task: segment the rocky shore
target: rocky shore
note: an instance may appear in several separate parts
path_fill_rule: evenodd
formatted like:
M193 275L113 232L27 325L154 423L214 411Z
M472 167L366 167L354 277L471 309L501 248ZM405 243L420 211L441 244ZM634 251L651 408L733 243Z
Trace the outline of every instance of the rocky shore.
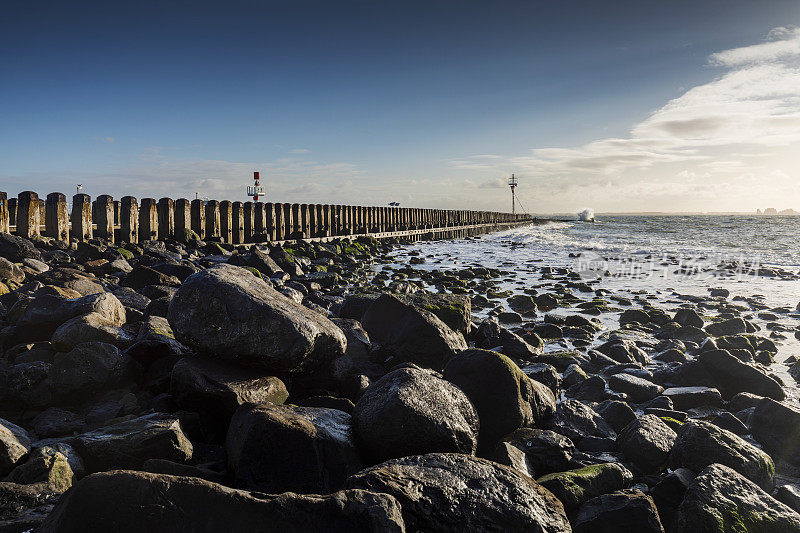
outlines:
M632 300L611 293L567 268L537 267L540 283L509 292L502 285L514 272L477 265L433 269L420 252L395 256L401 241L373 239L247 247L200 241L156 241L118 246L99 240L68 244L53 239L28 240L0 232L0 531L277 531L800 532L800 412L793 386L776 373L777 341L797 332L795 309L766 307L758 297L733 300L725 290L710 291L707 297L674 296L671 310L647 295ZM790 357L788 374L800 377L800 364Z

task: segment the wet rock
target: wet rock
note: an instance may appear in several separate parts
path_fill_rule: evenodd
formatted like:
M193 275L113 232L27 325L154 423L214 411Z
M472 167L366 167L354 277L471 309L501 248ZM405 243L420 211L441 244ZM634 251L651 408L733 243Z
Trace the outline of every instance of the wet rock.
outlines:
M466 342L461 334L454 331L432 313L405 303L396 297L384 294L374 301L365 312L362 322L363 327L369 334L371 341L378 344L397 362L410 362L440 371L449 358L459 351L467 348Z
M41 524L53 508L61 493L53 489L46 483L36 483L27 485L9 482L0 482L0 530L16 533L34 530Z
M766 453L734 434L707 422L693 420L683 424L669 457L668 466L673 469L683 467L697 472L714 463L719 463L735 469L763 488L771 490L775 468L772 460Z
M114 469L140 468L146 459L160 458L178 462L184 462L191 458L193 449L191 443L185 435L178 419L164 413L154 413L101 428L75 437L71 442L84 462L88 473Z
M747 326L745 321L741 318L732 318L727 320L711 323L705 327L705 331L713 337L720 337L745 333L747 332Z
M619 322L621 326L634 323L645 324L649 323L651 321L650 317L646 311L638 309L627 309L620 315Z
M704 325L704 320L694 309L682 308L677 310L674 316L673 321L683 326L691 326L697 328L702 328Z
M627 403L616 400L605 400L596 407L596 412L605 420L610 424L614 431L618 433L637 418L633 410Z
M560 502L549 492L529 478L512 469L493 462L460 454L437 454L394 459L367 469L351 477L347 483L347 488L358 488L391 495L400 502L405 523L409 531L437 531L450 532L491 530L544 532L553 533L570 531L570 526Z
M51 407L40 413L33 421L33 429L40 438L54 437L71 434L82 430L84 426L84 422L80 416L73 412L55 407Z
M512 468L528 477L535 477L535 473L530 465L524 452L518 448L507 442L499 442L495 449L491 459L495 462Z
M69 401L86 401L91 398L90 394L115 388L131 378L133 370L133 361L124 355L113 345L101 342L85 342L78 345L67 353L58 355L50 368L48 376L52 383L54 392L57 397Z
M353 427L356 438L366 457L373 462L422 453L447 452L474 453L477 445L479 424L478 414L465 393L459 388L429 371L407 367L392 371L370 386L356 404L353 413Z
M57 532L110 531L129 533L144 531L161 531L167 523L170 530L178 532L207 531L308 531L324 529L332 531L388 531L400 533L404 530L400 508L396 500L388 495L352 490L325 495L306 496L290 493L273 495L255 494L230 488L198 478L128 471L114 471L91 475L79 482L58 504L41 529L43 533Z
M650 400L660 395L664 388L645 379L626 373L613 374L609 379L608 384L613 390L627 394L633 402L640 403Z
M602 377L595 375L567 389L566 394L571 397L580 400L596 402L601 402L607 399L609 395L606 391L606 382Z
M7 474L26 458L30 450L31 444L31 440L26 431L22 428L4 419L0 419L0 476L4 476Z
M123 348L131 344L134 339L127 331L97 313L90 313L70 319L56 329L51 339L54 350L68 352L81 343L94 341L112 344L119 348Z
M113 294L104 292L73 299L63 298L49 294L43 294L27 302L19 301L9 312L10 322L18 328L18 336L38 340L49 340L54 331L62 324L72 318L90 313L96 313L117 326L124 324L126 320L125 308Z
M616 441L616 448L622 452L627 460L631 463L641 472L647 474L656 473L666 462L670 452L677 439L677 434L657 416L647 414L638 418L623 429L619 434Z
M716 385L724 397L730 397L740 392L748 392L762 396L766 396L779 401L785 399L785 393L780 384L771 377L754 367L742 362L725 350L718 349L704 352L698 356L699 361L714 378Z
M7 478L8 481L25 485L42 482L48 485L54 492L63 492L70 488L77 479L67 459L63 454L39 448L33 451L25 462L14 469Z
M721 428L741 436L750 433L750 429L740 420L734 415L728 412L722 412L711 420L713 424Z
M0 256L14 263L21 263L25 258L40 259L42 254L35 247L31 241L8 233L2 233L0 236Z
M147 286L155 285L175 287L180 286L181 282L178 278L163 273L143 265L136 265L131 272L127 274L121 284L122 286L132 288L135 290L140 290Z
M633 479L633 475L621 463L603 463L572 470L547 475L538 478L537 482L550 491L559 499L568 512L574 511L583 504L593 498L629 487Z
M288 397L288 392L283 382L276 377L263 375L260 371L196 357L188 357L180 360L173 366L171 373L170 391L175 402L180 408L197 412L211 420L215 429L224 433L236 409L244 403L264 403L283 404Z
M328 493L340 489L348 475L359 470L362 465L351 435L351 417L346 413L334 409L265 404L257 405L248 404L239 408L231 421L225 445L230 469L238 485L265 492Z
M532 472L531 477L544 475L555 472L559 472L569 469L575 451L575 447L571 440L564 436L549 430L529 428L521 428L504 437L505 443L512 445L525 454L529 468Z
M777 402L769 398L762 398L757 403L750 420L750 426L754 437L772 456L786 461L791 464L800 466L800 441L798 437L800 433L800 409L786 404Z
M633 531L645 533L663 533L664 529L660 520L657 508L651 497L637 490L624 490L609 494L605 494L589 500L580 507L573 522L574 526L573 533L616 533L622 531Z
M783 485L775 490L774 496L777 500L791 508L796 512L800 512L800 489L795 485Z
M188 277L169 304L168 320L177 339L205 356L274 371L286 371L332 360L344 353L346 341L343 333L325 317L291 301L273 289L265 282L244 269L228 265L218 265Z
M487 318L479 325L476 335L476 345L481 348L490 349L498 349L505 355L519 361L531 361L541 352L542 342L540 338L534 334L527 335L534 344L529 343L520 336L499 324L494 318Z
M530 427L540 424L554 414L556 407L555 397L550 389L526 376L516 364L504 355L487 350L472 349L464 351L449 360L444 370L443 377L464 391L476 410L481 423L478 442L480 450L488 451L494 449L497 442L505 435L521 427Z
M702 406L722 406L722 398L720 393L717 389L708 387L672 387L665 389L662 393L663 396L670 398L675 409L680 410L686 410Z
M661 521L664 526L666 531L672 531L675 518L678 509L684 498L688 487L695 478L695 474L690 470L684 468L680 468L666 474L651 488L651 494L658 510Z
M714 532L740 531L757 532L784 533L800 531L800 516L795 511L776 500L752 482L732 468L719 464L712 464L702 471L689 486L676 518L675 532L684 533L703 531Z
M626 340L611 340L597 347L598 351L608 356L619 363L623 364L637 362L644 364L648 363L649 359L645 353L632 341Z
M515 295L508 298L507 301L510 308L517 313L529 316L535 315L537 308L534 299L528 295Z
M564 435L576 442L587 436L615 439L617 435L608 423L591 408L576 400L565 400L557 405L556 412L548 424L547 428Z
M545 363L533 363L522 368L522 371L531 379L545 385L552 391L554 395L558 395L561 384L560 376L556 370L552 365Z

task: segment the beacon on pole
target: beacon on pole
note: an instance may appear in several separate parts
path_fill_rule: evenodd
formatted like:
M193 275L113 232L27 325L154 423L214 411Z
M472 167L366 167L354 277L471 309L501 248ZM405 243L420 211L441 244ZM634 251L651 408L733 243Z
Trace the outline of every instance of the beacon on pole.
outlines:
M508 184L511 188L512 196L512 214L515 214L515 188L518 184L518 180L513 173L510 179L509 177Z
M254 172L254 186L247 186L247 196L253 197L254 201L258 201L259 197L265 195L265 191L264 187L260 185L260 172Z

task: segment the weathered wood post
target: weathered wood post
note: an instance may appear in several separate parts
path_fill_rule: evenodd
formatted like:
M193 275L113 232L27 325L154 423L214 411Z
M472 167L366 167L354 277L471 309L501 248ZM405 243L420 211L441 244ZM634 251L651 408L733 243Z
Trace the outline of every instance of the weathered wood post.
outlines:
M10 226L8 204L7 192L0 191L0 232L5 233L10 233Z
M232 237L233 233L232 222L232 203L227 200L221 201L219 206L220 218L220 234L222 241L229 244L233 244Z
M95 236L106 240L110 242L114 242L114 203L113 198L109 195L99 195L94 203L95 207L94 214L94 222L96 226Z
M46 236L67 242L69 242L69 217L66 196L61 193L55 192L48 194L46 198L45 215L45 224Z
M285 233L284 238L288 240L293 238L294 226L294 220L292 214L292 204L288 203L283 203L284 225L284 229Z
M254 230L254 203L250 201L243 203L244 227L244 242L249 243L253 242Z
M204 201L200 199L191 200L190 215L191 213L191 229L199 236L200 240L205 240L205 235L206 224L205 221L205 208Z
M142 198L139 213L139 243L151 240L156 240L158 236L158 223L156 205L158 204L154 198Z
M219 202L216 200L210 200L205 203L206 240L215 241L219 240L221 235L220 230L221 230L220 209Z
M39 199L37 193L30 191L24 191L18 194L17 219L17 235L28 239L40 236L39 217Z
M158 237L160 240L175 239L175 227L174 204L173 199L166 197L164 197L159 199L157 207L158 219Z
M9 226L16 226L17 223L18 201L17 199L12 197L8 199L7 206L8 204L9 220Z
M276 241L276 224L275 205L270 202L264 204L265 216L265 232L269 241Z
M308 230L307 237L317 237L316 232L318 231L317 212L317 204L307 204L308 218Z
M187 242L187 230L191 229L190 203L188 199L180 198L174 202L174 216L175 228L174 232L176 240L183 242Z
M295 239L302 238L302 225L300 208L300 204L295 203L291 205L291 213L292 227L290 235L290 238Z
M93 234L91 215L91 200L89 195L85 194L77 194L73 196L73 203L71 217L71 236L80 241L85 241L91 239Z
M310 236L310 219L309 208L308 204L300 204L299 207L298 233L300 238L306 238Z
M275 241L281 241L285 239L285 235L284 224L285 226L284 218L283 203L274 203L275 217Z
M327 237L332 235L332 206L329 204L323 204L322 207L323 231L323 236Z
M45 201L41 199L38 199L38 207L37 211L39 222L39 226L45 226L46 220L45 222L45 218L46 208Z
M113 203L113 222L116 227L120 224L121 210L121 202L116 199Z
M266 217L265 202L254 202L253 205L254 220L253 225L253 241L263 242L266 238L268 241L268 236L266 236Z
M138 205L137 198L130 196L126 196L121 199L120 228L120 241L134 244L138 242L139 227Z
M244 208L242 202L238 201L234 201L232 204L232 240L234 244L245 244L244 221Z

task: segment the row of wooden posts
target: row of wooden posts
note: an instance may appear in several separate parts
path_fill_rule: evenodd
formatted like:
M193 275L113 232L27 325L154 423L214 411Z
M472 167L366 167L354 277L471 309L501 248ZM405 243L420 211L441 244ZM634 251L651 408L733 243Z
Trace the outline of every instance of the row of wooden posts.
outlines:
M72 237L78 240L86 240L97 237L112 241L137 243L142 241L168 239L185 240L192 234L186 230L191 230L201 239L236 244L317 237L327 237L479 225L506 224L531 220L529 215L496 212L390 207L372 207L341 205L202 200L142 198L140 202L133 196L125 196L118 201L107 195L98 196L93 202L87 194L74 194L70 213L66 196L57 192L48 194L44 201L33 191L23 191L15 198L7 199L7 193L0 191L0 232L10 232L13 226L17 235L28 238L42 235L66 241Z

